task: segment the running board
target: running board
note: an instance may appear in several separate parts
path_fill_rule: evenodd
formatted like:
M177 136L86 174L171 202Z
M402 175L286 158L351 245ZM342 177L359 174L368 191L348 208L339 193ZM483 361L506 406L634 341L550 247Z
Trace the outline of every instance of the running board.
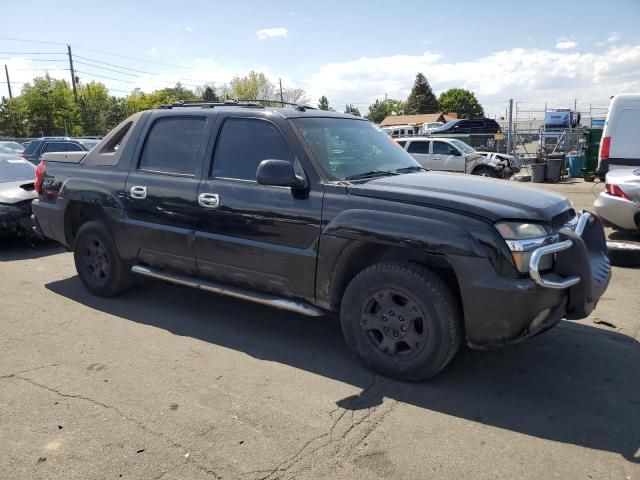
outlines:
M309 316L323 316L328 313L323 310L304 302L287 299L267 294L255 292L206 281L183 275L163 272L149 267L139 265L135 265L130 269L133 273L170 282L176 284L204 290L219 294L233 297L273 307L298 313Z

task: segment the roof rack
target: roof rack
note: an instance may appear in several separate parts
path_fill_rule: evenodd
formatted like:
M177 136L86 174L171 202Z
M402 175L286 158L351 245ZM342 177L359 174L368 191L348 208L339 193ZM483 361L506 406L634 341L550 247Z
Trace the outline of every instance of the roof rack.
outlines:
M223 102L190 101L181 100L168 105L161 105L156 108L161 109L170 109L180 107L189 107L210 108L230 106L233 106L245 108L265 108L264 104L268 104L267 106L292 106L300 111L304 111L308 109L316 109L310 106L287 102L283 102L276 100L261 100L257 99L243 100L239 100L227 100Z

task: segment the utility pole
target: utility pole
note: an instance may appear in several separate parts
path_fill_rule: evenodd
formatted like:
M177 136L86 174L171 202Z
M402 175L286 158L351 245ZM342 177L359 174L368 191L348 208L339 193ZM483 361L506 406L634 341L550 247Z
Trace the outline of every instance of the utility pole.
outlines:
M280 93L281 107L284 108L283 93L282 86L282 82L280 77L279 80L279 85Z
M509 103L508 120L508 124L507 147L507 154L510 155L513 153L512 139L513 125L513 99L510 99Z
M6 78L8 89L9 99L12 99L12 93L10 79L8 70L8 66L6 64L4 65L5 69Z
M76 80L74 68L73 63L72 54L70 45L67 45L68 53L70 68L72 84L74 99L77 103L77 97Z

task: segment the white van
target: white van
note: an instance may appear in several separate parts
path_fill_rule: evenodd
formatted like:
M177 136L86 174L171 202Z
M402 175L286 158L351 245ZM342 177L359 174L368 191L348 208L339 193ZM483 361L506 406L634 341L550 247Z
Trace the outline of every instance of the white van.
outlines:
M636 94L622 94L616 95L612 98L604 126L600 147L599 160L597 172L602 179L608 171L623 168L640 167L640 93Z
M393 137L404 136L408 136L415 135L417 131L416 127L409 125L396 125L398 126L383 127L383 130L389 135Z

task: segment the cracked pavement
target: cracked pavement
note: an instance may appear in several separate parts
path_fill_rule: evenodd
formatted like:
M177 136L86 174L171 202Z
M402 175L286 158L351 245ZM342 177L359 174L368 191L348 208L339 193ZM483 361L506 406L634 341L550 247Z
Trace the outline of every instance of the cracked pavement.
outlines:
M640 270L616 268L611 286L595 312L582 322L564 322L550 332L517 346L488 352L462 351L450 366L431 382L415 384L395 382L372 374L347 351L336 323L328 319L307 318L182 287L145 280L120 298L104 299L89 296L76 277L71 255L50 243L31 248L15 241L0 243L0 479L231 479L262 480L288 479L563 478L640 479L640 301L637 288Z

